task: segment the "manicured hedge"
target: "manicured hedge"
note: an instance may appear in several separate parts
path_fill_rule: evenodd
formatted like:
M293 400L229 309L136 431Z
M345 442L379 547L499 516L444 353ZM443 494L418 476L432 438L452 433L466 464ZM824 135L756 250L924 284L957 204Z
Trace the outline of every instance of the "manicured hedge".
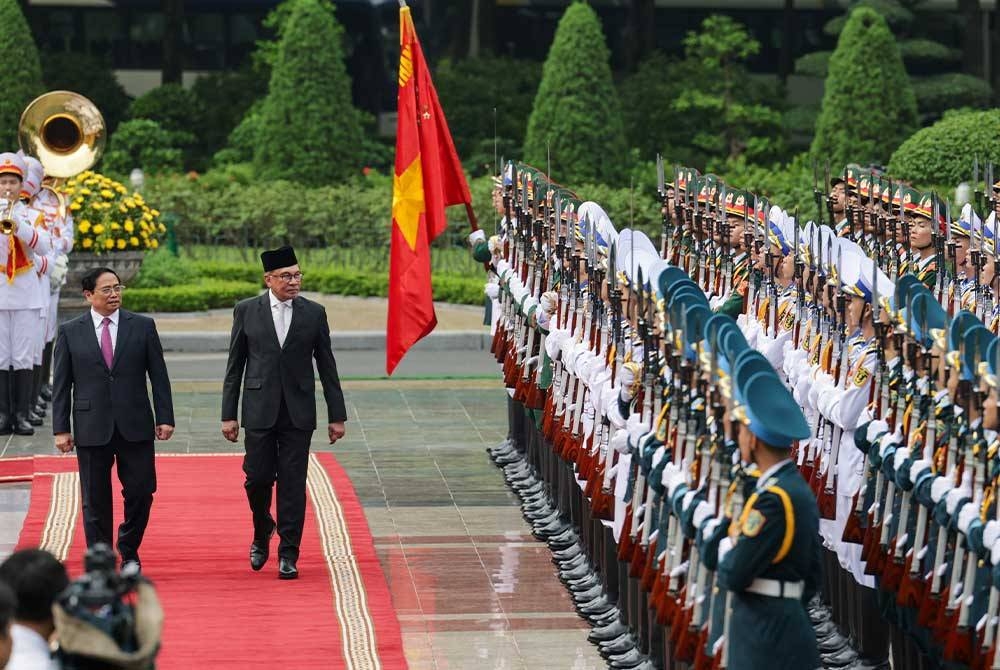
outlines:
M128 309L140 312L174 312L201 311L217 308L229 308L242 299L253 295L259 290L256 285L245 282L203 279L196 284L184 284L154 288L143 288L129 289L126 299Z
M163 260L164 254L152 254L153 262L143 266L146 277L141 274L131 283L127 298L128 308L146 312L179 312L231 307L238 300L254 295L262 289L260 269L254 265L205 261ZM327 294L367 297L384 297L388 295L388 275L384 272L368 272L345 269L309 269L304 289ZM459 304L482 304L484 278L480 274L462 275L437 274L432 279L434 300ZM183 277L182 284L170 280Z

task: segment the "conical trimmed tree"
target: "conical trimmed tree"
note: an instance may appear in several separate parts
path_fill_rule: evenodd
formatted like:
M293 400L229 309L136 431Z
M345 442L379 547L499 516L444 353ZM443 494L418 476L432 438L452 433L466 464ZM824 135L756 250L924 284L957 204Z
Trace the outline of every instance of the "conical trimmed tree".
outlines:
M883 17L868 7L859 6L853 10L841 34L835 51L831 57L822 105L810 153L819 160L829 159L831 166L841 166L849 162L885 164L895 149L918 128L918 115L914 92L906 73L897 43Z
M17 0L0 0L0 62L4 62L3 75L0 79L0 90L4 91L0 99L0 151L14 151L18 149L17 128L21 114L28 103L44 91L39 56L30 30Z
M267 96L261 104L254 163L258 174L273 179L289 179L305 185L327 184L360 173L361 168L359 151L364 138L360 112L352 105L351 84L345 66L342 47L343 30L335 18L333 8L326 0L288 0L291 5L281 28Z
M588 182L618 183L622 181L627 157L627 148L618 93L613 85L609 61L609 53L598 17L590 5L575 1L567 9L558 25L552 46L543 67L542 77L529 119L524 146L525 161L542 169L546 168L547 154L551 157L552 177L563 184L577 184Z

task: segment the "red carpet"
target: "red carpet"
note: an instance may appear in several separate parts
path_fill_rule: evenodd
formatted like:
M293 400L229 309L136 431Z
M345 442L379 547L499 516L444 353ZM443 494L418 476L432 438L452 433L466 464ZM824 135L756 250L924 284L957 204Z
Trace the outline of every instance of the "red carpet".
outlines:
M150 522L140 550L144 574L154 583L165 610L164 638L157 668L322 668L327 669L406 668L399 627L363 511L345 472L330 454L314 454L310 466L306 522L298 566L301 576L295 581L277 580L277 535L273 538L269 563L257 574L249 568L250 516L242 486L243 478L240 455L158 455L156 464L158 484ZM84 545L75 457L34 457L31 504L19 539L19 547L42 546L65 558L72 575L81 572ZM0 478L17 476L25 466L0 463ZM120 522L121 502L116 504L116 524Z

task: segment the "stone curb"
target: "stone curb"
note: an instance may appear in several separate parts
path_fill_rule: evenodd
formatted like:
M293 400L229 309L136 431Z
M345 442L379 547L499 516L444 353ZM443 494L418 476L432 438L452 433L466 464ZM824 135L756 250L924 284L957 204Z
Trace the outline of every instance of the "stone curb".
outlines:
M227 353L230 334L226 332L175 331L159 333L164 351L182 353ZM417 351L475 351L488 350L491 344L492 337L488 331L455 331L432 333L417 343L413 349ZM332 347L335 352L354 351L385 351L385 331L352 331L332 334Z

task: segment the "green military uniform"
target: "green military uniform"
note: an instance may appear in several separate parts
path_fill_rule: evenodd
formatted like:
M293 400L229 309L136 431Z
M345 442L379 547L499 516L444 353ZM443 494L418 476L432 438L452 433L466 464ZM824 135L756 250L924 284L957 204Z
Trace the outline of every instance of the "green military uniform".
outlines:
M815 497L791 459L786 459L764 471L750 493L739 517L730 526L732 549L721 553L718 571L719 585L733 594L728 659L729 670L813 670L821 665L814 632L804 605L816 593L822 569L818 510ZM808 438L809 428L801 411L786 388L772 371L755 373L739 392L747 419L747 429L772 448L789 448L794 440Z

